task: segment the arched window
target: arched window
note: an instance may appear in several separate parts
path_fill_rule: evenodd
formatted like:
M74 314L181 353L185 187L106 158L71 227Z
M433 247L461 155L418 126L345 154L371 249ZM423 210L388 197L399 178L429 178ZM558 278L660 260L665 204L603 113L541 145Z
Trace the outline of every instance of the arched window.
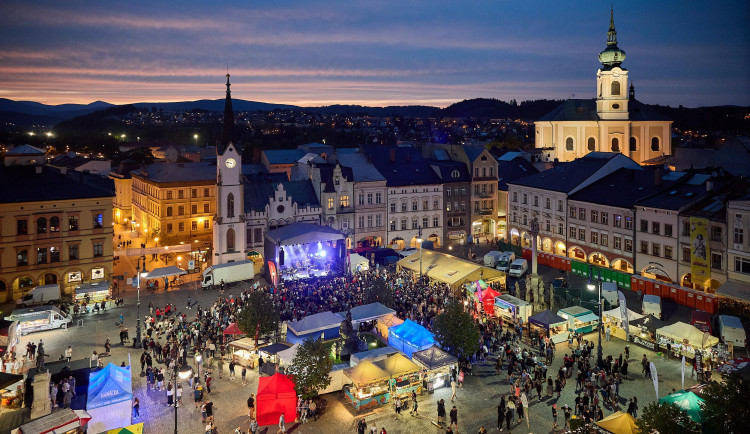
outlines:
M50 232L59 232L60 230L60 221L59 217L50 217Z
M589 137L587 143L588 152L589 151L595 151L596 147L595 137Z
M651 147L652 151L659 151L660 149L659 138L657 137L653 137L651 140Z
M631 136L629 140L629 149L632 153L633 152L637 151L637 142L636 138Z
M226 237L227 251L232 253L235 249L235 232L233 228L229 228L227 232Z
M42 217L40 217L37 221L37 232L38 234L42 234L47 233L47 222L46 218Z
M227 217L234 217L235 212L234 205L234 197L232 193L229 193L227 200Z
M620 82L618 81L613 81L611 84L611 95L615 96L620 95Z
M619 139L617 138L612 138L612 142L611 148L612 152L620 152L619 143Z
M574 141L572 137L568 137L566 140L566 150L569 151L573 151L574 149Z

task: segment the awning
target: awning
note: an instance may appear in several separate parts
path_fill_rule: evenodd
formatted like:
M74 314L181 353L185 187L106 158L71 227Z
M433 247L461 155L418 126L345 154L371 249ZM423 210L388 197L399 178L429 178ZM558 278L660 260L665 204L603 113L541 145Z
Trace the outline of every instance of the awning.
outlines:
M282 343L276 343L262 347L259 347L258 350L259 352L263 352L270 355L275 355L280 352L289 349L293 345Z
M92 417L86 411L82 410L60 409L54 413L29 422L20 427L20 432L24 434L51 434L64 433L79 427L84 427Z
M588 322L598 321L599 318L598 315L592 313L588 313L579 317L575 317L575 320L580 321L584 323L590 323Z
M0 389L6 389L11 386L23 380L23 375L19 375L2 372L0 375Z
M175 276L186 275L187 273L186 271L176 266L169 266L157 268L149 272L145 278L146 279L154 279L170 277Z
M231 323L230 325L226 327L223 333L225 335L244 335L245 333L240 330L240 329L236 323Z
M723 284L716 290L716 294L720 296L734 299L739 301L746 302L750 303L750 285L741 282L735 281L728 281Z

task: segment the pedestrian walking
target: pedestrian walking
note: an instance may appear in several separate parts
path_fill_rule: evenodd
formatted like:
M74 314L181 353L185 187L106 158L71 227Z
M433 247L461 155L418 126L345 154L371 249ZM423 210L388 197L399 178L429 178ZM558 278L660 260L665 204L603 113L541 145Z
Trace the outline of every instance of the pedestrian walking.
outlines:
M245 386L246 386L246 378L247 370L245 366L243 366L242 369L241 373L242 385Z
M70 362L72 358L72 347L70 346L68 346L65 351L65 357L68 363L69 362Z
M247 401L248 413L248 417L253 418L254 418L255 402L255 397L253 393L251 393Z
M553 428L553 430L557 429L558 428L557 421L558 413L556 404L553 404L552 407Z
M284 413L282 412L279 419L279 429L277 432L277 434L282 434L286 433L285 420Z
M438 402L437 407L437 425L441 427L443 426L445 419L446 412L444 400L440 399Z
M458 431L458 424L457 420L458 416L458 412L456 406L454 405L451 410L449 416L450 416L449 429L453 427L455 424L455 426Z
M455 379L454 379L452 380L451 381L451 387L452 391L451 402L455 401L457 397L456 394L456 392L457 384Z
M133 416L136 420L137 419L140 417L139 410L139 400L136 396L133 400L133 405L132 403L133 409Z
M235 365L234 360L230 360L229 365L229 378L230 380L234 380L235 378Z

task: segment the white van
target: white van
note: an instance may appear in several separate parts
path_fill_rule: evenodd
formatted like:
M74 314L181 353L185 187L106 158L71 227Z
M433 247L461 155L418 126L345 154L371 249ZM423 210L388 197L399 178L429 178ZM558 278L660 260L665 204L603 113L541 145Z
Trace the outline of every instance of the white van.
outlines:
M732 342L736 346L745 347L746 343L746 332L739 318L727 315L719 315L719 335L722 341L726 344Z
M61 293L59 284L52 284L50 285L37 286L32 289L23 297L16 301L16 305L20 307L30 306L42 304L51 304L60 300Z
M484 265L491 268L494 268L502 254L502 252L498 251L491 251L486 254L485 254L483 259L484 261Z
M509 276L519 278L523 276L527 273L528 269L528 262L524 259L517 259L511 263L510 268L508 274Z
M33 332L60 328L64 328L72 322L72 318L55 306L48 306L44 307L36 307L20 309L15 310L5 319L11 321L18 321L18 329L20 333L24 335Z
M613 282L602 282L602 298L607 301L612 308L619 306L618 289L617 284Z
M647 294L643 296L642 311L642 315L646 315L650 314L659 319L663 319L661 298L659 296Z
M515 261L516 259L514 252L510 251L504 251L498 259L496 269L507 273L509 271L511 263Z

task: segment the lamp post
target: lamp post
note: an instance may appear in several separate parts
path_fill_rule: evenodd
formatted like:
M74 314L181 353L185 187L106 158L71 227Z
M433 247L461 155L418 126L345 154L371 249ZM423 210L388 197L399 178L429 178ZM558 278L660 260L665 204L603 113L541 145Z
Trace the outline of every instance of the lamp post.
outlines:
M145 260L144 263L144 267L142 273L139 268L140 267L136 267L137 279L137 316L136 335L133 344L133 348L140 346L141 340L141 328L140 305L140 289L141 279L146 277L148 274L145 269Z
M419 279L420 283L421 283L423 279L422 262L422 241L423 243L422 234L422 226L420 225L418 229L418 236L416 240L419 244L420 264L420 275Z
M599 274L598 279L598 286L591 283L587 285L588 290L594 290L598 288L599 319L597 327L598 333L597 363L601 369L603 361L602 348L602 294L602 289L601 274ZM590 266L590 276L594 277L593 276L592 268Z
M176 359L174 369L174 385L175 389L174 394L174 410L175 408L174 417L174 434L178 434L177 421L177 411L178 405L176 397L177 383L177 379L186 380L192 375L192 370L189 365L184 365L178 368L178 361Z

